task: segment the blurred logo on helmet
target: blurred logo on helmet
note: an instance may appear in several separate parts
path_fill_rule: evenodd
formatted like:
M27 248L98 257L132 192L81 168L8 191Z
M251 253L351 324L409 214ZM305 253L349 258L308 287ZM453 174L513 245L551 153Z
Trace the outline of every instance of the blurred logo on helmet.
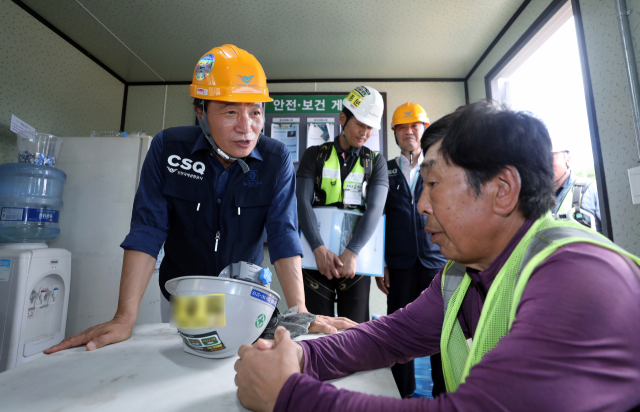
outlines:
M249 76L244 76L236 75L245 83L249 83L251 81L254 76L255 75Z

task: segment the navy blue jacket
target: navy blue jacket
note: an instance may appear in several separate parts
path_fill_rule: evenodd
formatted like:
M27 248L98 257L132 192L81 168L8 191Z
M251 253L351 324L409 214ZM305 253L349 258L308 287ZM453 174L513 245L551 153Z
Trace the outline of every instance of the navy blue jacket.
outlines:
M416 197L413 205L409 186L396 160L387 161L389 182L389 190L385 206L386 219L385 236L385 259L388 269L410 269L418 258L423 266L430 269L440 269L447 261L441 254L438 246L430 242L428 236L424 231L426 217L417 212L417 204L423 190L423 178L418 175L414 192Z
M236 163L225 170L214 156L198 126L166 129L153 140L161 145L161 154L155 153L152 147L145 161L132 215L131 231L121 246L126 249L140 250L155 256L164 240L165 255L159 271L161 289L165 297L170 297L163 286L167 280L183 276L216 276L229 264L243 260L259 265L263 262L263 234L266 226L272 260L303 254L297 230L297 216L294 169L289 153L284 144L262 135L254 150L245 160L251 170L245 174Z

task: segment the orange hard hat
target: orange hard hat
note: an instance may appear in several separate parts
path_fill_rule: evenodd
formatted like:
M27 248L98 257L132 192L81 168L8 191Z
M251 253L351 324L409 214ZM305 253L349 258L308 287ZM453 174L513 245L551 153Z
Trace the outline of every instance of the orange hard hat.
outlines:
M421 122L425 123L425 127L428 127L430 124L429 119L426 112L422 106L416 103L407 102L398 107L395 111L393 115L391 129L394 130L396 125L403 124L407 124L417 122Z
M226 44L212 49L199 60L194 70L190 93L191 97L208 100L249 103L274 101L269 96L266 80L266 76L262 67L255 57L246 51L230 44Z

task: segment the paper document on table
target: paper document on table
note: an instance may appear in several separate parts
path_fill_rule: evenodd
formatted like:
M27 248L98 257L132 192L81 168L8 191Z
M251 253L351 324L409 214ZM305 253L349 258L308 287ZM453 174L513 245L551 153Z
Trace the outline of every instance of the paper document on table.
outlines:
M351 239L363 214L357 211L339 209L332 207L313 207L318 223L319 233L327 249L339 256L343 253ZM382 215L372 236L360 252L356 260L356 273L361 275L378 276L384 276L384 253L385 231L385 215ZM318 270L314 255L308 242L301 232L301 239L304 255L302 259L302 268Z
M299 123L294 123L290 124L284 123L272 123L271 128L271 135L270 137L283 143L289 149L291 156L293 162L298 162L299 130Z

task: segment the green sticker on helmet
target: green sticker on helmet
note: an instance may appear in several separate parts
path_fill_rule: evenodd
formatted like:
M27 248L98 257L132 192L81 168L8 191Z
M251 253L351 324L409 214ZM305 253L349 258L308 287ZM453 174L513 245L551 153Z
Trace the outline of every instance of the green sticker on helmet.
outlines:
M196 79L200 81L204 80L210 73L213 67L215 60L215 56L210 53L202 57L196 66L195 73Z
M255 327L258 328L262 327L263 326L266 319L266 317L264 314L260 314L257 318L255 322Z

